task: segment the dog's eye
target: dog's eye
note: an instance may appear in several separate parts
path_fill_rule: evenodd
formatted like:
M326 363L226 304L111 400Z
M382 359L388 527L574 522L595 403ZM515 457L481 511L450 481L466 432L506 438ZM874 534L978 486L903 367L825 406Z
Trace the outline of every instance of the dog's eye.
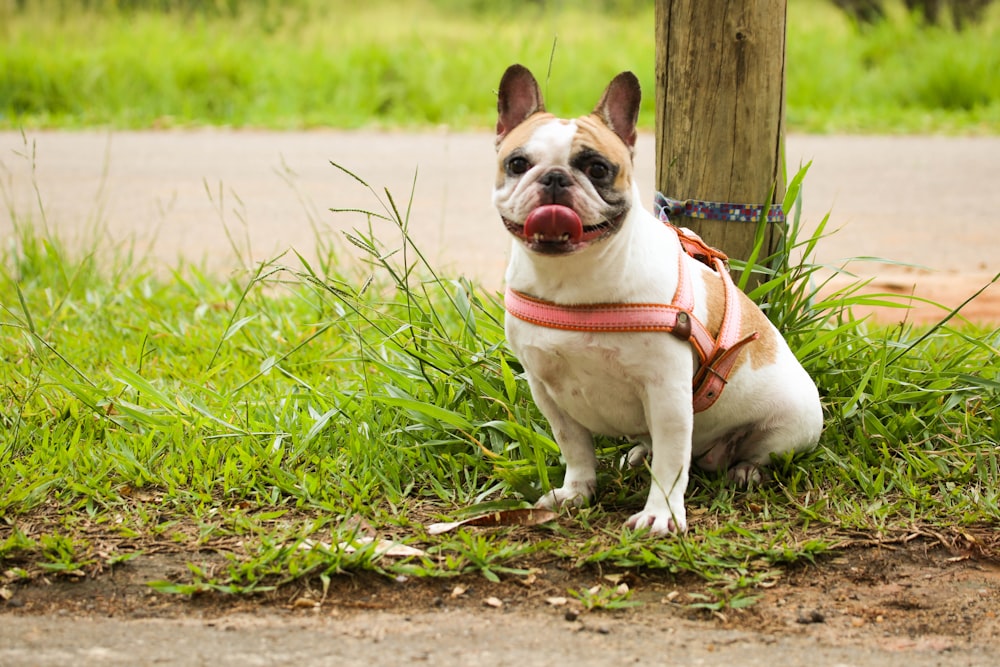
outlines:
M612 170L604 163L599 161L595 161L588 165L585 172L590 179L596 181L601 181L607 178Z
M507 164L507 171L513 175L521 175L527 172L531 166L527 159L523 157L517 156L510 159Z

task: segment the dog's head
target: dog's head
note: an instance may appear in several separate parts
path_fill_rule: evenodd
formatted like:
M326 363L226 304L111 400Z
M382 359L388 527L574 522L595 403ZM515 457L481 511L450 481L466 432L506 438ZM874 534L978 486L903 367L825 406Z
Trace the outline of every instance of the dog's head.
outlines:
M569 254L615 234L621 227L632 205L633 154L636 137L636 121L641 97L638 79L630 72L623 72L612 80L592 113L575 119L560 119L546 112L538 84L532 73L521 65L511 65L504 74L499 86L497 136L498 167L493 200L508 230L532 251L550 255Z

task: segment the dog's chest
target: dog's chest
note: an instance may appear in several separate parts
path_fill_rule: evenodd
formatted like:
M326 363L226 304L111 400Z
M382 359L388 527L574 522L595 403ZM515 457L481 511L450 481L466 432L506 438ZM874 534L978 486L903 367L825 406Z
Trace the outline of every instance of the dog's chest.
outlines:
M676 343L661 334L612 334L546 330L515 321L508 323L508 337L513 350L523 364L534 385L540 385L561 410L592 432L613 436L641 437L649 432L646 406L649 395L658 391L668 380L672 367L678 363L678 350L671 344Z

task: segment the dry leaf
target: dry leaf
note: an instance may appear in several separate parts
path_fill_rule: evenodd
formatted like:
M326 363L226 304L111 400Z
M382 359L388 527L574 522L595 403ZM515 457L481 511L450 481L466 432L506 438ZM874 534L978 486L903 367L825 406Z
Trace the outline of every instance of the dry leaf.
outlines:
M372 537L358 537L353 543L343 542L338 546L346 553L353 553L358 547L367 545L374 542L376 547L374 549L376 554L390 557L400 557L423 556L427 553L420 549L389 540L385 540Z
M332 550L332 546L328 543L310 539L303 539L299 544L297 548L301 550L308 551L318 547L328 550Z
M298 608L314 608L319 606L318 602L309 598L301 597L296 599L293 603L293 607Z
M515 579L514 582L526 588L530 588L537 580L537 576L533 573L531 573L522 579Z
M489 597L484 600L484 605L495 608L499 608L503 607L503 602L499 599L495 597Z
M568 602L568 598L559 596L557 597L550 597L546 598L546 603L552 606L565 606Z
M464 586L460 585L456 585L451 592L450 597L457 598L465 594L468 589Z
M375 529L371 525L365 518L359 515L350 515L343 522L342 527L346 529L350 529L354 532L374 537L376 533Z
M487 527L510 526L533 526L555 520L559 514L550 510L531 508L521 508L508 510L499 510L460 521L430 524L427 528L429 534L434 535L445 533L461 526L476 526Z
M420 549L389 540L384 540L367 536L361 536L350 542L342 542L337 545L338 549L346 553L355 553L359 548L375 542L375 554L390 557L398 557L425 556L426 552ZM300 543L298 548L304 550L310 550L317 547L323 548L329 551L334 548L328 543L306 539Z

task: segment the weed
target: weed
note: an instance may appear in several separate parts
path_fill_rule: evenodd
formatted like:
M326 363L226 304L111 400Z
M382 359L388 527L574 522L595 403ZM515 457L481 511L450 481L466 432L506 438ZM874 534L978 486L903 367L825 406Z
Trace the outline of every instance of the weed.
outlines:
M632 592L627 585L610 586L599 585L586 589L576 590L572 589L568 590L569 595L579 601L586 610L616 610L639 606L640 602L631 600Z

